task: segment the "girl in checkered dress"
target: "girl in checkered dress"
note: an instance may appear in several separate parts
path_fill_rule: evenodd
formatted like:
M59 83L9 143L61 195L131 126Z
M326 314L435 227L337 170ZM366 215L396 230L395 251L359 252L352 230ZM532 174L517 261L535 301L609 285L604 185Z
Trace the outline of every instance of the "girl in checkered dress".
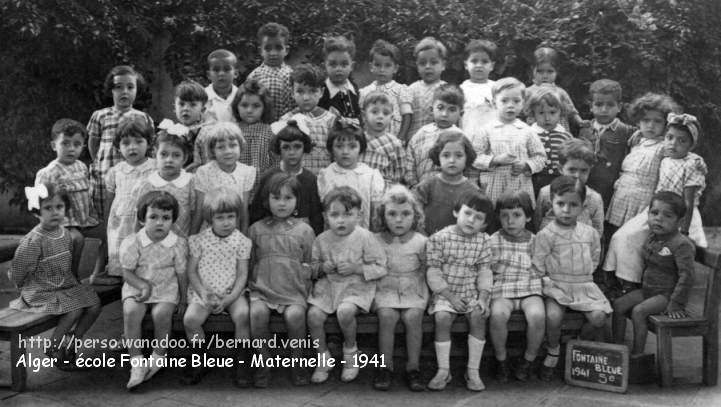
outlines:
M274 136L270 126L271 120L274 115L269 90L256 80L249 79L240 86L232 103L233 109L233 115L238 123L246 143L240 154L240 162L244 164L255 168L257 174L262 174L278 162L277 155L269 153L270 140ZM256 177L255 187L261 177Z

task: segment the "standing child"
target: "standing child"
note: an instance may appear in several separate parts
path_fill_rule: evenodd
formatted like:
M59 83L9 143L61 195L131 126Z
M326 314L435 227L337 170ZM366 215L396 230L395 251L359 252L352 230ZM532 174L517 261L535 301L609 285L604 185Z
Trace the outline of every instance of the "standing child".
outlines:
M419 201L424 208L425 222L424 228L425 232L429 236L446 227L455 223L454 207L459 198L465 194L480 190L477 185L462 174L474 162L476 155L471 144L460 130L446 130L441 133L433 147L429 152L429 156L435 166L440 167L441 172L425 179L416 186L414 190L418 197Z
M475 134L485 125L494 119L496 115L493 104L492 89L494 81L490 80L489 75L493 71L497 57L497 45L489 40L476 40L469 41L465 48L465 60L464 65L469 75L469 79L465 80L460 86L463 91L465 98L461 127L466 134Z
M376 390L388 390L392 383L395 328L401 318L405 329L407 360L405 368L407 382L411 391L424 391L425 385L422 381L419 364L423 333L422 324L423 314L428 301L428 291L426 280L425 250L427 238L417 231L423 220L422 208L411 192L405 186L395 185L385 193L379 209L380 232L375 234L386 253L389 274L377 282L374 306L379 319L378 338L378 349L387 367L378 368L373 384Z
M494 104L497 110L497 118L480 130L479 136L473 139L474 149L478 155L474 166L482 171L480 175L480 184L494 203L503 192L514 190L527 192L534 203L534 193L531 175L543 170L547 158L543 145L530 127L517 118L523 108L525 97L525 86L515 78L507 77L496 81L492 89Z
M407 87L411 98L412 108L412 120L407 134L409 139L403 141L408 144L419 130L426 125L434 122L434 114L432 108L433 103L435 103L435 92L438 87L446 83L445 81L441 80L441 75L445 68L445 63L447 52L446 47L439 41L432 37L424 37L415 47L413 52L420 79ZM459 109L462 109L463 105L462 103Z
M392 110L388 132L399 139L403 145L407 144L409 136L408 132L412 119L412 101L406 85L400 84L393 79L398 70L401 60L401 53L398 47L384 40L380 39L375 41L370 51L370 70L375 80L369 85L360 90L360 105L364 112L366 104L365 99L372 93L379 92L383 93L388 97Z
M306 223L294 217L296 206L300 191L300 185L293 175L280 172L270 177L260 198L269 209L271 216L254 223L250 228L249 235L254 244L253 255L253 273L249 283L251 330L253 338L268 339L270 335L269 322L270 314L274 311L283 316L286 324L289 339L303 340L306 336L306 323L307 299L312 285L310 264L312 247L315 236L311 227ZM255 387L265 388L270 384L270 367L261 367L255 372L254 383ZM295 385L305 385L310 382L307 372L304 367L292 366L292 380ZM291 356L298 359L302 358L304 350L300 347L292 347ZM270 353L268 346L261 346L258 351L265 361Z
M369 166L380 171L387 185L401 183L405 177L407 154L400 140L388 131L388 125L392 120L393 108L391 99L387 94L380 91L374 91L365 95L361 103L364 115L364 133L367 140L367 149L361 160Z
M211 52L208 56L207 61L209 66L208 73L208 77L211 82L205 89L208 99L204 116L204 121L233 121L233 116L231 103L235 96L237 89L233 82L238 75L237 68L237 57L233 52L223 49L218 49Z
M385 183L380 172L359 161L360 155L365 152L367 146L366 141L361 129L351 123L338 120L334 126L327 141L327 149L333 160L329 166L318 173L318 192L321 200L325 200L325 196L333 189L340 186L348 186L357 191L362 200L359 225L365 228L371 228L372 220L376 215L374 211L381 199L385 188Z
M291 80L292 68L284 62L289 50L289 32L286 27L273 21L260 27L257 34L260 52L263 61L261 65L253 70L246 79L256 81L267 90L267 98L264 102L265 109L268 113L268 123L275 121L293 108L293 102Z
M326 109L341 117L361 120L361 111L359 105L359 92L357 87L349 78L354 68L355 44L343 36L325 38L323 49L325 68L328 75L324 82L323 92L318 104L321 108Z
M193 149L199 134L202 127L202 117L208 100L208 96L204 88L197 82L190 80L185 80L176 86L174 105L176 117L181 125L185 126L188 130L185 136L189 148ZM192 171L203 163L201 161L194 151L189 157L184 167L188 171Z
M28 209L41 222L21 239L14 255L8 274L9 279L17 286L20 292L20 297L10 302L11 308L33 313L45 313L61 316L51 337L51 346L45 353L54 359L55 366L63 370L73 368L75 361L75 338L80 339L94 323L101 311L100 300L92 288L78 282L76 270L71 269L72 257L74 249L72 240L68 231L62 226L70 204L70 198L67 192L50 183L41 183L32 188L26 187L25 194L28 200Z
M127 388L132 389L153 376L158 370L166 365L167 349L161 345L167 342L171 330L173 314L178 306L178 312L182 314L186 301L187 278L186 271L188 248L186 239L170 231L179 214L179 203L170 193L163 191L151 191L141 197L138 205L137 216L142 228L136 233L130 235L122 242L120 250L120 262L123 269L124 284L122 290L122 300L125 338L129 341L129 354L133 360ZM137 346L142 336L142 321L146 313L148 305L150 305L157 345L148 359L143 356L143 349Z
M491 269L492 256L488 242L489 238L484 231L493 216L493 203L480 192L472 192L463 196L456 202L453 214L456 218L456 224L449 226L430 236L427 245L427 282L433 294L428 312L435 317L435 347L438 369L435 375L428 384L430 390L443 390L451 380L450 366L451 328L454 320L460 314L464 314L469 325L468 346L468 360L465 377L467 389L480 392L486 388L479 375L479 369L485 343L486 329L486 320L490 313L489 303L493 284L493 275Z
M553 378L560 353L560 343L561 325L566 308L583 312L588 320L581 332L583 338L601 335L599 331L605 324L607 315L612 312L612 308L601 290L593 281L593 273L599 261L601 250L599 233L593 228L576 220L581 212L586 193L584 185L577 179L566 176L559 176L550 185L551 198L555 217L554 221L539 232L536 238L532 261L535 268L543 277L543 293L545 297L547 342L548 349L539 375L542 380L548 381Z
M262 174L277 162L277 156L269 154L269 144L273 134L270 127L272 121L273 113L269 91L265 87L255 80L246 80L239 88L233 103L233 113L247 146L241 150L240 162L255 169L257 174ZM256 186L260 177L256 177Z
M528 381L532 364L535 360L545 333L545 308L542 293L542 278L532 266L531 260L533 253L535 236L526 227L529 222L533 211L530 198L525 191L510 191L499 198L496 210L500 219L501 229L492 235L489 242L493 259L494 280L492 294L490 325L490 333L498 363L497 378L499 382L504 383L508 381L510 373L506 344L508 333L508 322L513 311L523 311L527 324L525 352L514 373L515 377L521 381Z
M227 310L234 325L234 338L238 341L250 338L249 317L249 308L247 300L243 294L248 277L248 259L250 258L252 242L237 229L243 202L237 192L227 188L218 188L210 191L204 197L202 210L205 221L211 226L188 240L190 253L187 277L190 284L187 294L188 306L183 318L187 338L196 348L205 344L205 335L203 325L210 314L218 314ZM250 363L250 351L241 344L238 348L235 384L239 387L248 387L250 383L247 365L238 362ZM190 367L182 381L186 384L197 384L207 372L207 367Z
M366 229L358 225L361 219L362 197L352 188L343 186L331 190L323 200L324 214L330 229L319 235L313 243L312 252L312 273L315 283L308 301L310 305L307 318L310 335L317 346L318 358L321 362L315 369L311 378L312 383L322 383L326 381L333 366L323 362L333 360L328 349L324 325L329 314L336 313L339 325L343 335L343 364L341 380L347 382L354 380L360 371L354 358L357 354L356 333L356 316L362 312L366 313L370 311L376 288L376 281L387 273L385 252L373 234Z

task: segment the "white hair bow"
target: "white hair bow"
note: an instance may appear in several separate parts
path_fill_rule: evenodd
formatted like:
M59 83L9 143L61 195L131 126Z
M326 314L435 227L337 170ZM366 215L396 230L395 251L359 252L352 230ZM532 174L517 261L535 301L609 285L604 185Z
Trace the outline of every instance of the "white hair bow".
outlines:
M36 209L40 210L40 199L44 199L48 197L48 190L44 184L39 184L33 187L25 187L24 189L26 197L28 201L28 210Z
M310 130L307 124L306 120L306 116L299 113L297 113L285 121L277 121L271 124L271 130L274 134L278 134L284 129L289 126L293 126L298 128L302 132L310 137Z
M184 137L188 134L189 128L184 125L180 123L175 123L169 119L165 119L159 124L158 128L161 130L164 130L169 134L175 135L180 137Z

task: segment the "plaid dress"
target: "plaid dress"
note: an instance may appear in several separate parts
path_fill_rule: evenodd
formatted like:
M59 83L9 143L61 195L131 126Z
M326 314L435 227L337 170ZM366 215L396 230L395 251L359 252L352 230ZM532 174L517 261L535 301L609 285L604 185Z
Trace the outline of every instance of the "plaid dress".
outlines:
M56 159L36 173L35 184L44 183L50 183L59 188L65 189L68 193L70 201L70 206L67 210L67 215L63 225L67 227L75 227L82 228L95 226L99 224L100 217L97 214L91 198L93 193L92 186L89 180L89 175L87 166L82 162L77 160L73 163L69 165L62 164Z
M491 267L494 275L493 281L492 299L506 298L511 299L518 299L533 295L542 295L542 278L532 266L531 258L533 251L535 236L529 231L525 231L521 237L510 236L502 229L490 236L489 244L493 258Z
M493 275L491 270L492 254L490 248L488 235L482 231L470 237L460 234L457 230L456 225L451 225L432 235L428 240L426 248L427 269L427 282L433 294L428 312L432 314L439 311L458 313L448 300L438 294L442 290L447 289L459 298L468 302L468 313L474 309L481 291L491 291L493 284Z
M445 81L441 80L433 84L429 85L423 81L419 80L408 86L408 90L411 100L413 117L407 134L412 138L424 126L434 122L432 111L433 95L437 88L446 83Z
M274 122L287 113L292 110L295 104L293 98L291 80L292 68L284 62L278 67L274 67L263 63L250 73L247 79L257 80L261 84L267 89L271 98L271 102L273 109L273 114L270 122Z
M316 175L330 164L331 160L326 145L329 133L337 116L329 111L325 110L318 116L313 116L307 113L303 113L306 117L306 123L310 131L309 135L313 144L311 152L303 156L303 167ZM281 117L280 121L286 121L291 119L294 114L299 112L294 110Z
M259 122L252 124L246 124L242 122L239 125L246 143L245 147L241 152L239 161L244 164L255 168L257 173L261 174L278 163L278 159L277 155L269 151L270 138L274 137L269 124ZM256 178L256 186L258 180Z
M360 90L360 96L359 103L362 108L365 98L372 92L379 91L387 95L391 102L393 109L392 117L388 131L391 135L398 137L401 128L402 118L403 114L412 114L412 99L407 86L392 80L385 84L380 84L376 81L365 87Z
M377 137L369 136L366 132L367 147L360 160L370 167L380 171L385 181L387 186L397 183L401 183L404 180L406 168L407 154L400 141L397 137L391 134L387 133Z

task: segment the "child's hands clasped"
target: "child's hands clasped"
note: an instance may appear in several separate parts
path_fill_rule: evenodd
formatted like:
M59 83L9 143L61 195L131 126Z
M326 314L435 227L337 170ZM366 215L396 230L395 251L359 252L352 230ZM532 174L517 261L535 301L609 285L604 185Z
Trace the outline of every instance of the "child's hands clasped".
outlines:
M144 302L150 298L152 292L152 288L150 284L146 281L142 281L141 286L140 288L139 286L139 293L135 295L135 300L138 302Z
M355 274L362 274L362 269L360 265L352 263L346 262L342 262L337 265L337 270L338 274L345 276Z
M679 305L671 301L664 312L665 315L672 319L679 319L688 317L688 313Z
M530 168L527 163L523 161L517 160L512 163L511 171L511 175L516 176L518 176L526 172L530 173Z
M448 298L448 300L456 311L463 313L465 313L467 310L468 305L467 301L454 295L452 295Z

